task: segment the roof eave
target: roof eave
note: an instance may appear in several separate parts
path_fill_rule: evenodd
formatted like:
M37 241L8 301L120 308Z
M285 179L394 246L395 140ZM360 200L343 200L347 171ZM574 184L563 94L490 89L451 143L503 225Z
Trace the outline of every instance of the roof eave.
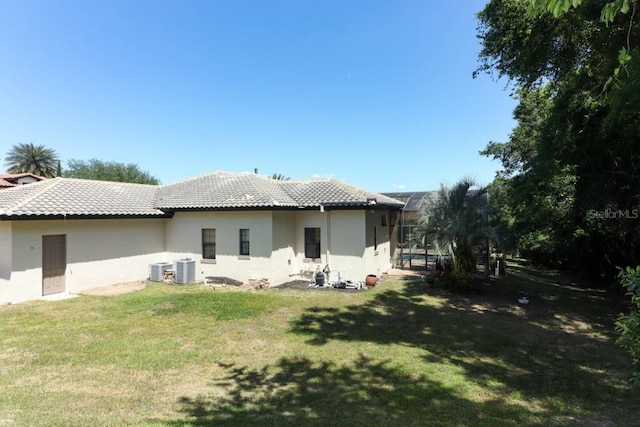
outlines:
M46 214L42 215L6 214L0 215L0 221L17 221L40 220L70 220L93 219L161 219L174 217L172 212L165 212L161 214L106 214L102 215L94 214Z

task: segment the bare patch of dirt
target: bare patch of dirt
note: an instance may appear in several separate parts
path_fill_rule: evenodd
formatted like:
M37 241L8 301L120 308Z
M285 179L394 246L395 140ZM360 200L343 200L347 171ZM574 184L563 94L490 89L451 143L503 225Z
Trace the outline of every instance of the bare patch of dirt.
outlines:
M276 286L272 286L273 289L306 289L313 288L312 284L313 284L311 281L307 280L292 280L294 281L287 282Z
M352 292L357 292L361 291L366 290L366 288L362 289L349 288L343 287L334 287L328 284L324 286L315 286L315 283L307 280L294 280L292 281L275 286L273 286L269 289L298 289L302 290L325 291Z
M242 286L243 282L226 277L218 276L207 276L205 282L208 284L213 285L236 286Z
M135 282L130 282L112 285L107 286L93 289L81 292L81 294L95 296L114 296L137 291L141 290L145 288L147 283L146 281L133 281Z

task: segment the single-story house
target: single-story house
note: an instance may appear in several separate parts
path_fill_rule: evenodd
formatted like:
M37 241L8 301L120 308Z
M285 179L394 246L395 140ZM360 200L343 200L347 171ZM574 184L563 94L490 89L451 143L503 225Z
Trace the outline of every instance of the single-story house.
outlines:
M26 173L6 174L0 173L0 189L8 188L40 181L47 179L47 178L37 175L30 173Z
M393 229L399 212L405 204L395 199L332 179L304 180L278 180L250 173L232 173L220 171L165 185L149 185L63 178L56 178L0 191L0 302L11 303L36 299L53 294L75 293L98 287L150 278L152 267L184 261L193 269L196 282L210 276L230 278L245 283L256 280L267 286L278 285L303 276L310 277L328 264L332 277L358 281L371 274L379 275L391 268L395 242Z

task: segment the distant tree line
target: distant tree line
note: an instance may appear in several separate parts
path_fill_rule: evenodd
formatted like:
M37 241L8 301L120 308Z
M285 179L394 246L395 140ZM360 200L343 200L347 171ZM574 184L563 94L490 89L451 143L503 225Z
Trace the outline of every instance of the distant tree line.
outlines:
M138 165L131 163L126 164L112 161L104 161L96 159L84 160L71 159L67 163L67 168L63 170L58 155L54 150L41 145L35 145L31 143L20 143L12 146L5 158L5 164L8 173L31 173L49 178L60 176L70 178L149 184L159 184L159 180L147 172L141 170Z
M159 181L147 172L141 170L136 164L132 163L127 164L110 161L103 161L96 159L91 159L87 161L71 159L67 163L67 167L63 173L64 177L107 181L137 183L158 185Z

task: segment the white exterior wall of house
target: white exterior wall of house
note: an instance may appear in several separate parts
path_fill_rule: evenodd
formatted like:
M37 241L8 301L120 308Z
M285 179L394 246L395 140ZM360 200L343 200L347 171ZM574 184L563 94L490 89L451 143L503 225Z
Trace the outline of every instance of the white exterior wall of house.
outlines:
M363 222L364 211L360 210L330 210L326 212L326 215L328 231L326 240L322 240L328 251L328 263L331 270L330 280L338 280L338 273L340 273L340 279L344 280L359 281L364 280L365 274L365 260L363 260L365 239L365 230Z
M0 222L0 303L11 301L10 296L10 282L12 274L12 227L10 222Z
M44 220L0 222L0 298L0 302L17 302L42 298L42 235L66 235L66 293L74 293L102 286L149 278L149 264L188 258L196 259L196 281L209 276L229 277L246 283L253 279L267 279L272 286L291 280L294 276L305 275L311 279L314 272L328 264L331 270L330 280L343 279L357 281L364 280L367 274L381 275L391 267L389 213L385 211L353 210L328 210L324 212L316 211L176 212L172 219ZM304 229L308 227L321 228L321 259L305 259ZM202 231L205 227L216 229L216 260L202 260ZM248 257L239 255L239 229L250 229L250 253ZM382 225L382 215L387 215L387 225ZM374 227L377 244L374 248Z
M329 279L338 281L338 277L345 280L358 281L364 280L368 274L374 274L378 276L390 269L390 248L388 212L384 211L352 210L327 210L323 212L316 211L296 213L297 220L296 231L296 264L300 273L311 273L323 268L328 264L331 272ZM304 258L304 230L307 227L321 228L321 258L319 262ZM374 249L374 227L377 227L377 250ZM382 226L382 215L387 216L387 226Z
M9 290L1 294L5 302L18 302L42 298L42 235L66 235L66 250L65 293L74 293L103 286L148 278L148 266L162 256L164 251L164 219L109 219L107 220L72 220L14 221L10 222L11 231L12 267ZM6 234L6 225L2 224L3 233ZM3 265L7 254L2 254Z
M379 277L383 273L387 272L393 266L392 262L391 243L390 212L379 210L372 211L365 211L366 219L364 222L366 227L366 248L363 256L368 274L374 274ZM383 217L384 215L385 221L383 226Z
M166 237L166 244L167 252L164 261L171 262L181 259L190 258L196 260L196 280L202 281L206 276L227 277L247 283L251 279L258 279L267 278L272 283L271 259L273 243L272 211L266 211L228 212L222 211L214 212L176 212L171 220L167 222ZM215 229L216 241L216 260L202 260L202 232L204 228ZM250 253L248 257L239 255L240 241L240 229L249 229Z
M299 271L296 253L295 243L296 229L296 213L289 211L274 211L272 227L273 243L271 265L271 276L272 280L271 284L279 284L284 283L290 280L292 276L298 275Z
M378 251L373 250L373 226L381 221L381 213L358 210L327 210L323 212L318 211L184 212L178 212L167 222L166 239L166 257L156 262L174 262L179 259L190 258L196 260L196 280L201 281L208 276L227 277L247 283L252 279L267 279L270 286L277 285L301 275L311 278L315 272L329 264L332 273L330 279L337 280L339 271L342 279L363 281L367 274L381 274L389 269L389 228L378 226ZM321 259L305 259L304 229L309 227L321 229ZM206 228L216 229L216 260L202 260L202 230ZM250 232L250 257L239 256L239 232L240 228L248 228Z

